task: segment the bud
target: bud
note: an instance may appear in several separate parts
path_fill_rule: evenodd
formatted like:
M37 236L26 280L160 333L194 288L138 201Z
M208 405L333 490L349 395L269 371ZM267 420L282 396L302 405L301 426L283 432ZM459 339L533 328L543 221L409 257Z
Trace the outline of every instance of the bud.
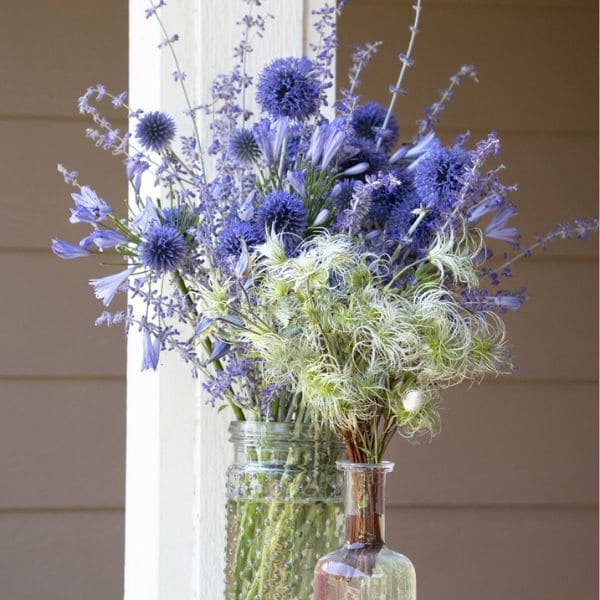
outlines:
M330 212L328 209L322 209L317 215L313 223L314 228L322 225L328 220Z
M420 390L413 389L406 392L406 393L402 401L403 406L405 410L412 413L417 412L427 403L428 399L424 393Z

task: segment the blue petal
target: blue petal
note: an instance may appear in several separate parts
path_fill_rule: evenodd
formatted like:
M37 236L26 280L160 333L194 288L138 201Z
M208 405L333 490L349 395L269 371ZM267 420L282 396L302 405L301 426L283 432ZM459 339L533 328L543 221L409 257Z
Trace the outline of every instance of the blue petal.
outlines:
M85 248L78 245L71 244L62 240L53 239L52 241L51 248L55 255L63 259L72 259L91 255L91 253Z
M143 336L143 355L141 369L142 371L151 369L155 371L158 365L160 351L160 339L156 337L153 341L149 330L144 329Z
M231 348L230 344L219 339L214 346L211 354L207 361L209 363L218 360L224 356L229 352Z

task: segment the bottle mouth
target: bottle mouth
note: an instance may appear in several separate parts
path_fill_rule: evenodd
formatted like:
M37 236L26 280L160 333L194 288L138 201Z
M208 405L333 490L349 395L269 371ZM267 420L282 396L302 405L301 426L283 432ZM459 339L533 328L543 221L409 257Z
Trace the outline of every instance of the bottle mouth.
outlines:
M388 473L393 471L395 464L389 461L383 461L379 463L354 463L346 461L336 461L337 470L344 472L375 472L373 471Z

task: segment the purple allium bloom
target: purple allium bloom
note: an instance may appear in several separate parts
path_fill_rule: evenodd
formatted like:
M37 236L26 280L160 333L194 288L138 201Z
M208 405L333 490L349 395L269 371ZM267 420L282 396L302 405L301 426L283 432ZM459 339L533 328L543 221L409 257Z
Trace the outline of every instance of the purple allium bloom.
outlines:
M253 132L248 129L237 129L232 135L229 142L229 150L233 157L241 164L251 164L257 161L260 156L260 149Z
M185 243L183 236L175 227L169 224L153 226L148 233L145 240L139 246L139 257L143 265L149 268L156 273L161 274L174 270L181 266L186 254Z
M321 85L314 73L314 64L307 57L297 58L290 57L275 60L264 69L260 76L257 87L257 100L263 110L275 117L288 117L299 120L304 120L314 114L318 108Z
M152 336L149 330L145 326L143 333L143 353L141 369L142 371L147 370L156 370L159 360L161 343L159 338L155 336L154 340L152 340Z
M75 245L62 240L54 239L52 240L51 249L55 255L63 259L72 259L91 255L89 250L79 245Z
M451 148L439 147L433 149L419 161L415 169L414 180L415 189L423 202L429 207L440 206L452 207L455 203L462 187L466 171L471 165L470 153L459 147L455 146Z
M257 210L257 225L261 232L274 230L275 233L284 234L284 242L288 251L293 250L298 244L306 229L308 222L308 215L303 203L296 195L281 191L275 191L267 197Z
M84 238L80 242L80 246L88 251L92 244L96 244L96 245L100 251L117 246L118 245L126 244L129 240L123 234L110 230L96 230Z
M94 293L96 297L102 301L105 306L108 306L115 296L126 283L129 277L135 269L135 267L129 267L123 271L104 277L96 279L90 279L89 282L94 288Z
M517 228L513 227L506 227L506 224L517 212L515 205L511 203L506 203L500 207L494 215L484 231L484 235L487 237L504 241L510 244L515 244L520 234Z
M70 222L73 223L85 222L95 224L103 219L112 212L111 208L104 200L97 196L96 192L87 186L82 186L79 193L73 193L71 196L75 203L75 208L71 210Z
M258 244L262 243L264 239L261 232L252 224L234 219L225 225L218 238L218 245L217 249L219 256L225 259L230 259L237 260L241 254L242 250L242 241L249 250Z
M174 138L176 129L175 122L170 116L163 112L159 111L154 111L141 116L136 128L136 136L144 149L159 152L167 148Z
M353 113L351 119L351 126L358 137L372 142L376 142L379 136L382 135L381 147L385 152L389 152L394 146L398 139L399 129L397 121L393 115L390 116L385 132L380 131L387 113L387 109L377 102L369 102L356 108Z

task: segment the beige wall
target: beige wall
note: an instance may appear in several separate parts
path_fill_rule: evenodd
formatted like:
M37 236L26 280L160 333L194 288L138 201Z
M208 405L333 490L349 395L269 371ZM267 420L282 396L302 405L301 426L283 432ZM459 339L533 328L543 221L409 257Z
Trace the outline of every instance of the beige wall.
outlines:
M527 283L531 299L518 315L510 316L508 323L520 374L469 389L457 388L446 394L442 434L432 442L416 445L397 439L389 456L398 463L391 484L388 542L415 560L421 599L500 600L590 600L597 597L597 334L597 237L590 241L559 244L515 268L515 286ZM464 83L442 120L439 132L446 141L468 128L476 139L496 128L503 142L504 181L519 183L519 219L524 233L543 232L571 215L590 216L597 213L597 15L594 0L425 0L420 34L416 42L416 65L404 82L410 96L399 100L396 112L404 139L412 137L413 124L460 64L473 63L479 68L480 84ZM387 86L396 79L398 54L406 47L412 0L350 0L340 23L339 82L345 77L353 44L382 39L385 44L362 80L364 97L387 102Z
M54 170L59 159L114 203L126 192L118 161L93 148L82 135L86 124L76 113L73 101L88 84L101 81L118 90L126 86L127 3L123 0L89 1L50 0L36 3L9 3L0 26L0 181L0 271L3 277L0 299L0 595L1 600L118 600L122 586L124 419L124 346L120 330L95 330L92 323L100 308L92 299L85 279L100 272L93 262L64 263L50 255L47 244L54 235L76 240L75 227L67 224L69 192ZM517 269L530 288L531 301L509 324L521 373L518 377L491 382L472 390L456 389L446 396L443 434L432 443L416 446L397 439L390 456L399 464L392 480L388 528L390 544L413 558L419 573L420 598L557 600L596 598L597 381L596 319L597 287L595 242L558 245ZM482 83L465 85L443 119L441 133L446 138L469 127L475 137L497 127L504 143L507 180L518 181L523 230L541 231L572 214L590 215L596 212L596 16L593 2L585 0L427 0L416 50L417 67L405 81L411 95L399 102L398 115L405 137L411 136L411 125L457 65L476 62ZM345 72L353 42L380 39L387 43L364 78L365 95L384 101L396 54L405 45L410 2L402 0L351 0L341 23L340 74Z
M118 203L126 192L120 161L95 149L83 136L87 123L77 114L76 99L88 85L100 81L119 90L127 86L127 1L119 0L89 1L47 0L34 2L4 2L0 27L0 306L0 594L1 600L117 600L122 595L124 461L124 345L121 331L95 330L93 322L101 307L91 296L86 280L103 270L92 262L62 262L49 253L50 237L59 236L76 242L87 227L68 225L70 191L56 171L57 161L80 171L82 180L92 183L104 197Z

